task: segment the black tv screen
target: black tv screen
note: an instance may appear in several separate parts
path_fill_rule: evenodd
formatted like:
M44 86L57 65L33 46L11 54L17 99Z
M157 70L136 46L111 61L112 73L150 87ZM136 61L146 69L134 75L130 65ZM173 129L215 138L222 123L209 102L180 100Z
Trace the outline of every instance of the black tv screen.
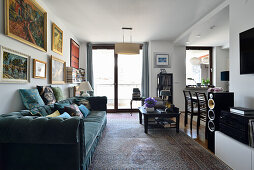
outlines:
M254 28L250 29L241 33L240 34L240 74L250 74L254 73Z

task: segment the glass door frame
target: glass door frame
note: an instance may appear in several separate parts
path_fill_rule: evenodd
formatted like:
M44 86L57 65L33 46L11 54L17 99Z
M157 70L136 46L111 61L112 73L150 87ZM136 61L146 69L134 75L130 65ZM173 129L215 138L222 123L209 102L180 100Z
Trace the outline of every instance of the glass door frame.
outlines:
M114 52L114 109L107 109L108 114L109 113L124 112L134 112L139 110L137 109L118 109L118 54L115 54ZM113 44L94 44L92 48L93 50L100 49L108 49L113 50L115 49L115 45ZM140 49L142 49L142 44L140 44Z
M209 52L209 63L210 71L209 69L210 75L210 84L213 85L213 71L214 73L213 64L213 47L206 47L192 46L188 46L187 45L186 50L208 50Z

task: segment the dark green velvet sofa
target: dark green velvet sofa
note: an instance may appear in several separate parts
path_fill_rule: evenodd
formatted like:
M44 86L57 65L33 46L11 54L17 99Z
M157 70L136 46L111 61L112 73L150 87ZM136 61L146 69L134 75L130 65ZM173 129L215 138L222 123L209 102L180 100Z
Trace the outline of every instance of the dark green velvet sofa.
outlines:
M85 97L89 100L92 112L85 118L74 117L70 118L51 118L39 116L32 116L27 109L19 112L14 112L0 115L0 170L86 170L91 163L91 159L103 130L106 125L107 121L106 109L107 99L106 97ZM55 110L53 105L49 105L45 106L41 106L40 110L45 111L49 114L53 113ZM74 103L81 98L70 98L60 102Z

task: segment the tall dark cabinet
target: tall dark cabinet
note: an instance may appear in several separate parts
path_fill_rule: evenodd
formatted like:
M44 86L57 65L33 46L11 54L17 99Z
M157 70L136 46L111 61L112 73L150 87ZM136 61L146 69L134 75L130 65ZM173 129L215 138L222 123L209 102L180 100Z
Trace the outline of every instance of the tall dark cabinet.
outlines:
M161 97L160 95L160 91L163 90L170 90L171 94L171 96L169 96L168 101L171 103L173 103L173 74L171 73L160 73L158 74L157 75L157 96L160 97Z

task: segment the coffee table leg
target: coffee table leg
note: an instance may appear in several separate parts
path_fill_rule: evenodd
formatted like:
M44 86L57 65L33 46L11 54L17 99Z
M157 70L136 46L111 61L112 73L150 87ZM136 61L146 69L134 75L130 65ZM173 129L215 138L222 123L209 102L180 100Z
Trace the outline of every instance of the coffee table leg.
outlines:
M142 123L142 114L139 110L139 121L141 125Z
M147 135L148 131L148 116L144 115L144 131Z
M176 116L176 132L179 133L179 116L180 115Z

